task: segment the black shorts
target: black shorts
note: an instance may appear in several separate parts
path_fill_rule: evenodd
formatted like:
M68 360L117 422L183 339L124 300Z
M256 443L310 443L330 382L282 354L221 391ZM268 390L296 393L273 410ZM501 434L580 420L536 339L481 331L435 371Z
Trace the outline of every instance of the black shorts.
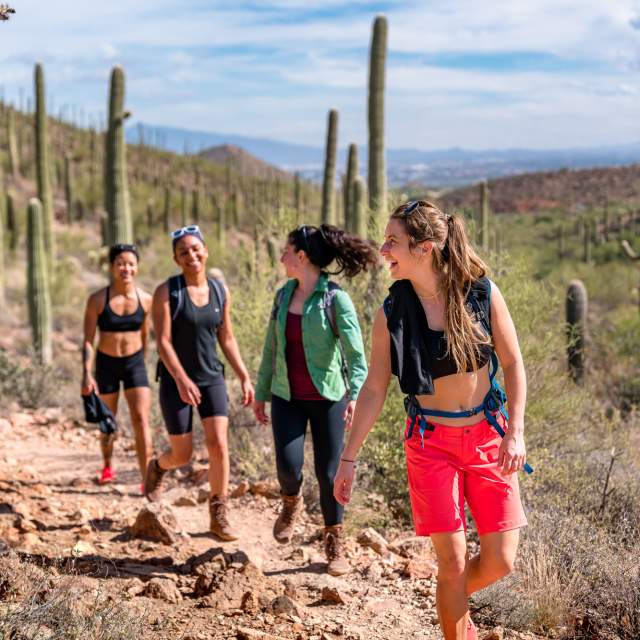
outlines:
M192 432L193 406L184 402L180 397L176 383L170 373L160 376L160 388L159 392L160 404L164 420L170 435L182 435ZM219 380L209 385L202 386L198 385L201 395L201 401L197 408L201 419L217 416L227 417L228 413L228 399L226 386L224 378L220 376Z
M150 386L145 363L143 349L135 353L125 357L116 357L105 354L97 350L95 369L95 377L100 395L118 392L120 388L120 382L123 382L125 390L130 388Z

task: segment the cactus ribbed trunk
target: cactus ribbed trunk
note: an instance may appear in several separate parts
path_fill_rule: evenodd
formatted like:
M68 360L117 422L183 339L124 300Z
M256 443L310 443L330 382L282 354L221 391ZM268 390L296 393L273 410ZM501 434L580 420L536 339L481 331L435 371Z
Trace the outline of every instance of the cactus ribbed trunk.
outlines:
M113 68L111 75L109 102L109 118L106 138L105 161L105 206L108 216L109 243L133 243L133 231L127 173L126 150L124 135L124 123L129 114L124 110L125 92L125 78L123 68L118 66Z
M98 144L98 135L95 129L92 128L90 132L89 151L89 206L91 210L95 212L97 210L98 202L98 181L99 167Z
M480 246L484 252L489 252L489 219L490 215L489 202L489 189L486 180L480 183L480 212L479 227L480 235L479 242Z
M52 359L51 334L51 305L49 285L48 258L45 251L44 238L44 212L39 200L34 198L29 201L28 214L28 233L27 237L28 265L27 277L28 281L28 301L29 317L32 331L34 351L38 360L41 364L49 364Z
M20 159L16 133L15 114L13 108L9 108L7 111L7 136L8 152L9 170L14 179L19 177L20 173Z
M11 192L7 192L6 197L6 224L9 235L8 244L11 254L14 255L16 251L18 243L18 233L19 235L16 213L15 203L13 194Z
M336 165L338 113L336 109L331 109L328 115L324 172L322 195L321 219L322 223L331 224L335 224L335 187Z
M70 154L65 154L64 161L64 185L67 214L67 222L71 224L74 218L73 211L74 213L75 190L73 170L73 160Z
M356 176L352 186L352 203L351 208L352 212L351 231L362 238L366 237L367 229L367 201L366 186L364 180L361 176Z
M355 229L353 221L354 217L353 204L354 183L358 175L358 158L357 145L353 143L349 145L347 165L344 188L344 208L345 230L355 232Z
M566 313L568 345L567 350L569 371L574 381L579 382L583 380L585 375L585 349L587 337L587 319L588 301L586 288L580 280L573 280L569 285L566 297Z
M187 226L187 191L184 185L181 188L181 226Z
M198 187L193 190L192 197L192 210L191 221L197 224L200 220L200 191Z
M382 229L387 206L387 194L384 133L384 103L388 24L385 16L379 16L374 20L370 50L368 100L368 127L369 131L368 146L368 187L369 207L376 223L370 231L378 235Z
M36 64L34 76L36 103L35 124L36 171L38 197L42 207L44 238L44 245L48 261L48 272L50 276L53 269L55 252L53 233L53 219L54 215L51 182L51 172L49 160L49 148L47 128L47 118L45 98L44 73L41 64Z

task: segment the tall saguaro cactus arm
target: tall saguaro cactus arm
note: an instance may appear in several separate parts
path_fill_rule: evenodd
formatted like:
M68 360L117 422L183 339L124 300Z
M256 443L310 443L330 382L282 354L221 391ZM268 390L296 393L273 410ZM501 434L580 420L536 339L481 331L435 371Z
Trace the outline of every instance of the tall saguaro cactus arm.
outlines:
M125 78L123 68L118 66L113 68L111 76L109 103L109 118L106 138L105 161L105 206L108 216L109 243L131 243L133 239L133 233L127 175L126 148L124 137L124 122L131 115L124 110L125 86Z
M337 135L338 113L336 109L330 109L328 116L324 173L322 197L322 207L321 218L323 223L331 224L335 224L335 186L336 164L337 142Z
M374 22L371 42L369 71L368 116L369 139L368 146L368 173L369 207L379 220L384 214L387 204L387 193L384 136L384 107L385 73L387 49L387 37L388 27L386 18L382 16L377 16Z
M51 172L49 164L49 151L45 97L44 72L41 64L36 64L34 75L36 105L35 122L36 171L38 197L42 206L44 237L44 245L50 268L53 267L55 249L53 235L53 220L54 214L51 181Z
M41 204L38 199L34 198L29 201L27 218L28 292L28 301L29 317L32 331L34 350L39 362L43 364L49 364L52 358L51 335L51 304L47 266L48 262L44 246L44 216Z

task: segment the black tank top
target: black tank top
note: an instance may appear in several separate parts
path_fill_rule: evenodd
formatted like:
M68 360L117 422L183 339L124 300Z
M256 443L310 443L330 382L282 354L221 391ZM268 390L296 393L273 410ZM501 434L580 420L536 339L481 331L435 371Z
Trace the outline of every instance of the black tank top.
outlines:
M422 304L409 280L398 280L389 290L389 295L384 304L390 339L392 373L399 378L401 390L405 393L415 395L432 395L434 391L433 381L438 378L458 373L456 365L451 355L447 355L447 341L444 331L430 330ZM490 293L491 285L488 278L484 277L472 283L467 296L467 309L471 314L473 319L480 324L486 335L491 336L490 313ZM477 365L480 369L489 361L493 348L491 344L480 344Z
M145 320L145 312L136 290L138 300L138 306L134 313L130 314L119 315L113 312L109 304L109 296L110 288L109 285L106 289L105 303L103 309L99 315L97 324L100 330L106 332L131 332L140 330Z
M188 293L183 276L180 275L183 295L182 301L175 316L172 321L172 344L186 373L197 385L204 386L218 382L223 375L224 369L222 364L217 355L217 330L222 321L223 310L219 304L211 282L209 280L209 299L206 305L199 307L194 305Z

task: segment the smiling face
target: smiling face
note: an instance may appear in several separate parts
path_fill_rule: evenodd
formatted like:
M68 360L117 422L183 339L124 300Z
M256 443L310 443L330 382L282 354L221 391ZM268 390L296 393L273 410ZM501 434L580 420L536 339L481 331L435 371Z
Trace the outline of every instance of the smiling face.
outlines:
M290 278L297 279L300 274L304 264L308 259L304 251L296 250L295 244L287 243L284 248L280 260L283 265L284 265L287 277Z
M111 270L114 281L119 281L126 285L134 281L138 268L138 261L136 256L133 252L125 251L116 256L111 266Z
M388 222L385 229L385 241L380 248L380 252L389 267L391 276L394 280L407 279L414 277L424 270L426 260L431 261L432 255L433 241L420 242L415 248L410 246L410 237L406 232L403 224L400 220L392 218Z
M206 245L198 238L192 235L184 235L176 244L174 252L174 260L183 271L183 273L197 274L204 270L208 256L208 250Z

